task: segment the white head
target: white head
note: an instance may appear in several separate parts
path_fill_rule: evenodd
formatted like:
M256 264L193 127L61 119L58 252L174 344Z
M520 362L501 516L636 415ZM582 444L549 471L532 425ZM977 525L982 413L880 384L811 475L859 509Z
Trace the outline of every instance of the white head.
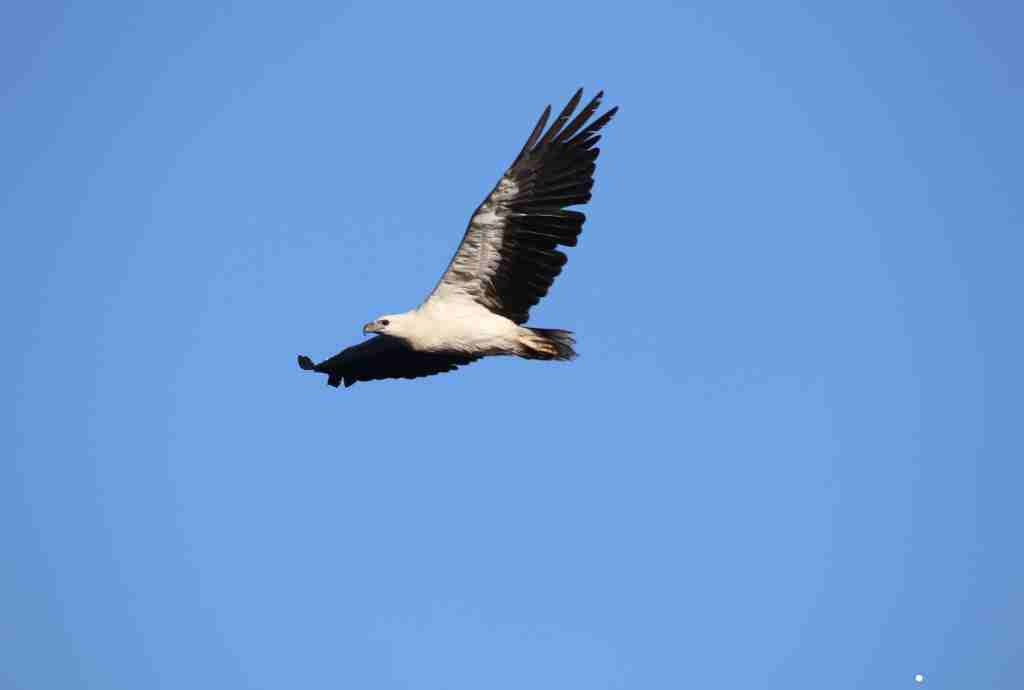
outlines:
M408 316L407 314L392 314L380 316L363 326L363 333L368 334L373 333L395 337L401 337L404 331L403 327Z

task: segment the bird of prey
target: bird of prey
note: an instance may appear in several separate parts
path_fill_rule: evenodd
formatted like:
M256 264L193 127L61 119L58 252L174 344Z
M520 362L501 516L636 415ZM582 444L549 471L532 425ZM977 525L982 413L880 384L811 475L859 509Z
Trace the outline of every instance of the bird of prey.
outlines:
M552 108L546 108L517 157L472 216L462 242L434 290L420 306L403 313L383 315L364 325L363 333L376 335L319 363L304 355L297 357L301 369L326 374L330 386L390 378L411 379L451 371L486 356L509 355L538 360L571 360L576 356L572 331L526 327L530 309L545 295L568 258L557 246L576 246L586 215L567 208L590 201L601 130L619 110L613 107L591 121L602 101L601 91L573 118L583 93L580 88L545 132Z

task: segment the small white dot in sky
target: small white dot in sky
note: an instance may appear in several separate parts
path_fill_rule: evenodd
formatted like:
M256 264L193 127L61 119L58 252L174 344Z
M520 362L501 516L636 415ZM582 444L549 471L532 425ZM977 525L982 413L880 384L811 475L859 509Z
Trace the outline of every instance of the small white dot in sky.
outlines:
M914 679L917 684L923 683L924 678L922 674L916 674Z

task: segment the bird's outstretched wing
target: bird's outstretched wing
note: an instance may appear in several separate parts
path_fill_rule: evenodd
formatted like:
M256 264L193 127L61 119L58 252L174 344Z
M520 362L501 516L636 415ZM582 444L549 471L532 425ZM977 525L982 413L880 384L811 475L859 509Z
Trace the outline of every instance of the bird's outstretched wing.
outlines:
M357 382L393 378L413 379L456 370L458 366L474 362L478 357L456 353L419 352L411 349L399 340L388 336L376 336L349 348L316 365L309 357L300 354L298 361L301 368L327 374L328 384L336 387L343 382L346 388Z
M586 203L591 197L600 130L612 119L619 108L613 108L587 124L600 105L603 92L599 93L569 122L582 97L582 88L572 98L548 130L543 131L552 110L547 107L519 155L472 217L461 244L443 276L427 301L468 298L518 324L528 321L529 309L545 295L567 260L566 255L555 248L560 245L575 246L585 219L584 214L566 207Z

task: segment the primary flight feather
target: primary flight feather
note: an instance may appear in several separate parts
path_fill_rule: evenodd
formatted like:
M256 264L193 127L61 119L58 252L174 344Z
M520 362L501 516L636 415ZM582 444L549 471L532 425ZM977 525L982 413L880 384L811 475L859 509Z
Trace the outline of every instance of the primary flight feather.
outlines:
M547 106L518 156L474 213L460 245L436 287L421 305L405 313L380 316L363 327L363 332L377 335L316 364L307 356L298 356L300 368L326 374L329 386L389 378L415 378L450 371L486 356L513 355L528 359L569 360L575 357L573 333L565 330L525 327L530 308L544 296L568 259L558 246L575 246L586 216L567 207L586 203L590 199L601 131L619 109L614 107L591 121L604 96L601 91L573 118L583 92L579 89L545 132L551 109Z

